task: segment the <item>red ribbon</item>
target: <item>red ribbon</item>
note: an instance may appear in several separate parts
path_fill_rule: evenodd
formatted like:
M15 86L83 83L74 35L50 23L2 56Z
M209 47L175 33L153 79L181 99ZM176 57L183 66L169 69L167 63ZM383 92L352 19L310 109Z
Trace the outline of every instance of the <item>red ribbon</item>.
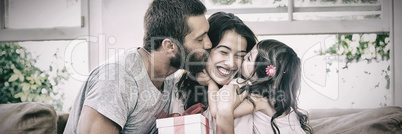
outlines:
M168 114L162 110L162 111L154 117L157 119L166 118L170 117L174 117L174 130L176 134L184 133L185 132L185 128L183 124L184 124L184 115L189 115L196 114L200 112L201 112L202 116L203 114L205 105L201 104L202 103L198 103L194 105L193 105L184 111L182 115L181 115L178 113ZM206 117L205 119L206 123L206 133L209 134L209 121Z

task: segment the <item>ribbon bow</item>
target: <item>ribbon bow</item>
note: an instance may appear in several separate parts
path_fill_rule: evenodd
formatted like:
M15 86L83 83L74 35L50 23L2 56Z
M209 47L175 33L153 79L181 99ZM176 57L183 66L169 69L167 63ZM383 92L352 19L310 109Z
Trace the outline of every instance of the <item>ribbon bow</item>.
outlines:
M157 119L172 117L175 117L187 115L197 114L197 113L201 112L201 114L203 114L205 105L201 104L202 103L198 103L194 105L193 105L184 111L182 115L178 113L168 114L164 111L163 110L158 114L154 117Z
M202 103L198 103L194 105L193 105L184 111L182 115L181 115L178 113L168 114L162 110L162 111L154 117L157 119L172 117L176 117L174 119L174 130L175 134L184 134L185 130L184 132L185 128L184 125L180 125L180 124L184 124L184 117L182 116L196 114L200 112L203 114L205 105L201 104ZM209 126L209 120L206 118L205 117L206 134L208 134L210 133Z

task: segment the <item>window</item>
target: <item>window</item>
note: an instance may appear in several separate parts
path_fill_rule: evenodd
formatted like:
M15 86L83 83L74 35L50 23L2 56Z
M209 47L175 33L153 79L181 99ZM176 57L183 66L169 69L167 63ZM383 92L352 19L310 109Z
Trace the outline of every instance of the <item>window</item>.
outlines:
M64 103L61 110L68 112L71 107L83 81L79 76L86 76L89 71L89 46L87 41L89 40L88 13L88 0L14 0L0 0L0 42L14 42L24 47L29 52L31 52L33 57L39 56L35 65L44 70L54 70L49 72L50 77L55 76L57 71L67 67L69 79L56 87L52 90L58 90L61 94L54 96L50 96L55 99Z
M229 0L231 5L223 4L219 1L227 1L225 0L204 0L208 10L207 15L220 11L230 12L235 14L241 18L247 24L253 29L255 33L260 35L297 34L317 34L340 33L361 33L368 32L372 33L379 32L389 32L390 26L390 16L391 2L388 0L303 0ZM264 2L271 6L266 6L263 4L258 4Z
M0 41L21 41L44 40L71 40L81 36L88 35L88 0L59 0L55 1L51 0L32 0L28 1L24 0L0 0Z
M28 1L24 0L5 0L5 16L4 20L5 24L5 29L23 29L44 28L67 27L81 27L81 1L79 0L58 1L50 0L32 0Z
M353 20L376 19L381 19L381 0L362 0L358 1L346 0L342 1L336 0L294 0L294 20Z

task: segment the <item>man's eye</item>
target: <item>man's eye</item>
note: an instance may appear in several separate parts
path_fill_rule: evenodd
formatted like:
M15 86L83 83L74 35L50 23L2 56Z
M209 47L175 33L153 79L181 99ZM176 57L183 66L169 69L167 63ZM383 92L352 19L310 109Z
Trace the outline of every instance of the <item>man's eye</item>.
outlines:
M201 42L204 40L202 39L196 41Z

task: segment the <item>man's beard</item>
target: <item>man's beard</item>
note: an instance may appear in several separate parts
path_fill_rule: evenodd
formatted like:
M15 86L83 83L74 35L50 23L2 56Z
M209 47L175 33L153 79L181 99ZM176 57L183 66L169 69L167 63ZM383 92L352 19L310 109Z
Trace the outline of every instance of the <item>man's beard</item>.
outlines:
M178 69L182 68L181 65L182 67L182 62L184 59L183 60L180 52L179 52L177 53L176 53L175 57L170 58L170 66L174 67L174 68Z
M207 52L203 53L203 55L197 58L196 54L194 53L193 52L190 56L189 53L190 53L186 48L185 51L185 57L187 57L187 61L186 62L186 58L183 58L182 53L178 52L179 53L176 53L175 57L171 58L170 61L170 65L175 68L180 69L184 69L192 74L195 74L201 72L205 67L206 62L209 52Z

